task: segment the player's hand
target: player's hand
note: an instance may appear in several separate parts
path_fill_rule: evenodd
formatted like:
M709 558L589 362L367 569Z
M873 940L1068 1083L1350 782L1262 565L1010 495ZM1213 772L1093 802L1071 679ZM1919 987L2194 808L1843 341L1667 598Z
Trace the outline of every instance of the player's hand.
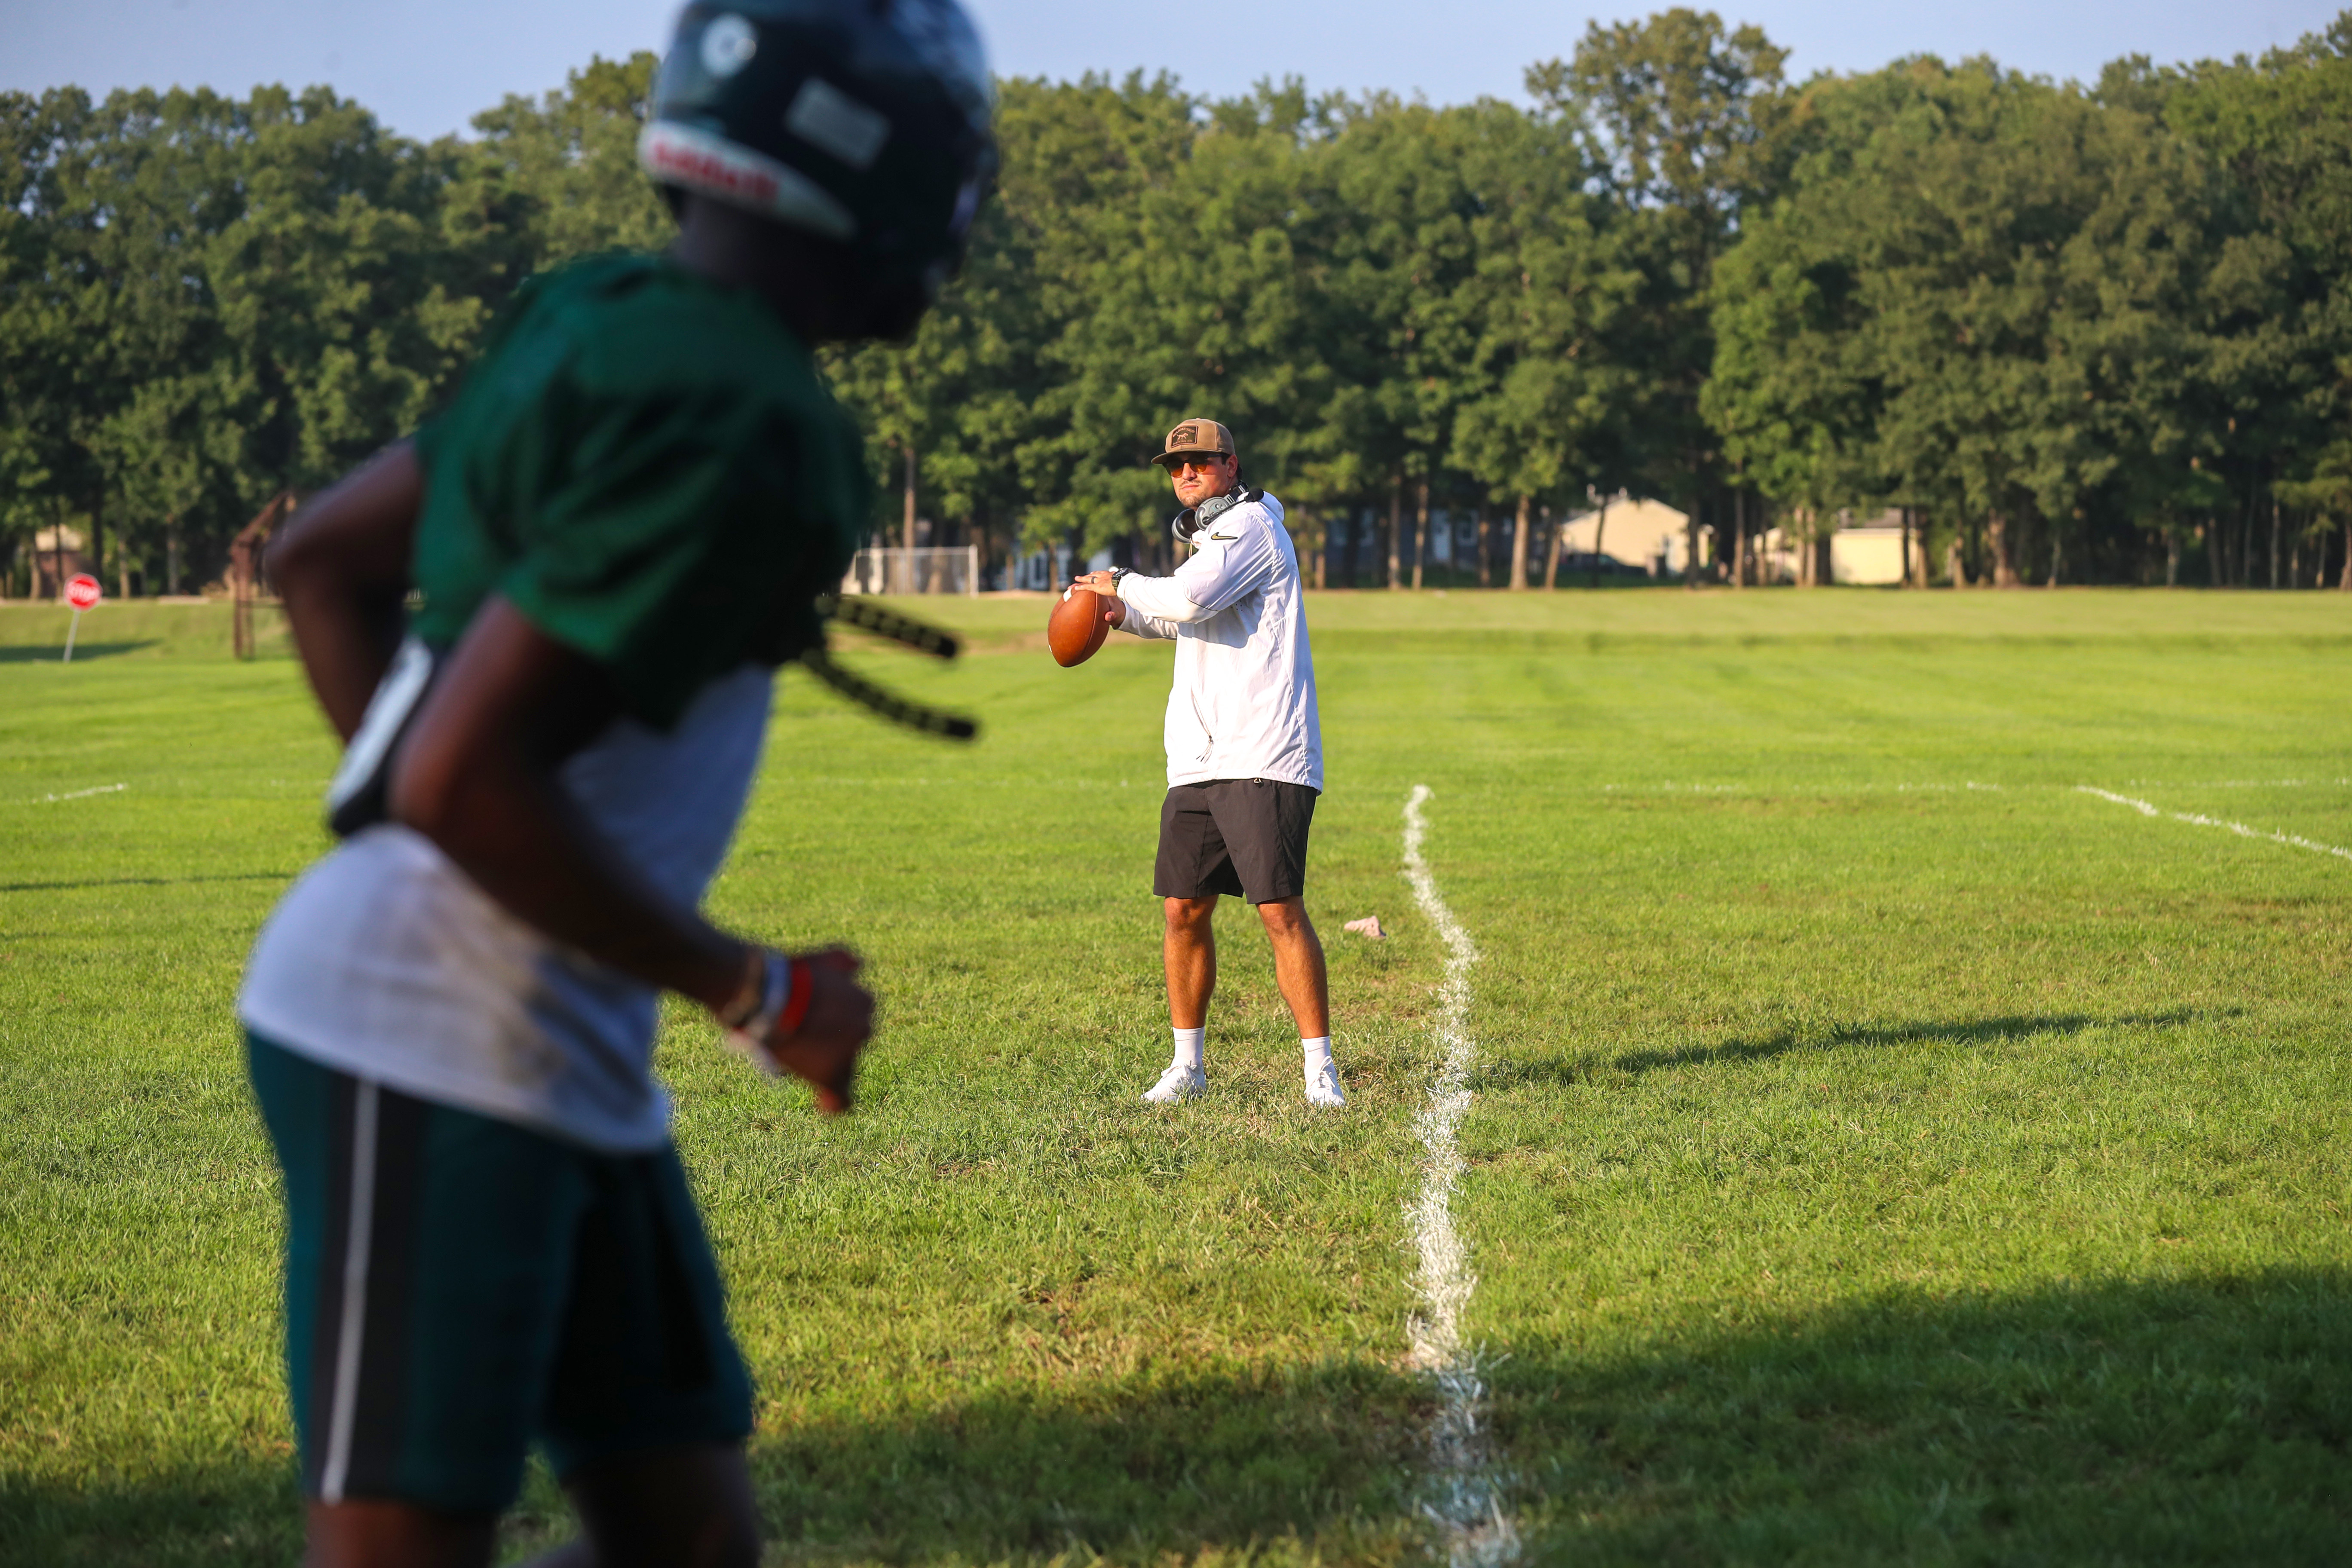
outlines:
M1118 595L1116 575L1108 570L1083 574L1074 579L1072 587L1090 589L1105 599L1103 609L1104 618L1114 627L1123 625L1126 610Z
M863 961L845 949L835 947L793 956L808 961L813 988L811 1002L798 1029L788 1037L760 1042L776 1065L806 1081L814 1091L819 1110L829 1116L849 1110L858 1056L871 1037L876 999L856 980Z

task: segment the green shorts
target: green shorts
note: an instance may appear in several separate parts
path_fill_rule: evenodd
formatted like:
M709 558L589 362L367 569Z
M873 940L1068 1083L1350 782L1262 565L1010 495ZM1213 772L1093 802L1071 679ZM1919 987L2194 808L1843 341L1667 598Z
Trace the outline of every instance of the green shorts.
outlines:
M326 1067L249 1034L248 1070L283 1172L289 1225L286 1267L287 1364L307 1495L321 1500L388 1499L455 1512L499 1511L515 1500L529 1445L538 1441L559 1476L621 1453L746 1438L751 1427L751 1384L727 1328L722 1288L675 1150L608 1156L481 1114L424 1100Z

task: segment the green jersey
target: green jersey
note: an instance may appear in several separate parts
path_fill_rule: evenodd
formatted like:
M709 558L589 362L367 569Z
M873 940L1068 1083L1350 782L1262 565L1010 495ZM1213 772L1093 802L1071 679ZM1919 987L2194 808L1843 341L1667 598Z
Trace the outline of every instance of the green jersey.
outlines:
M683 907L698 906L724 856L757 772L775 666L819 640L814 597L837 586L853 548L864 497L856 433L823 388L807 349L752 295L717 288L661 259L593 260L536 281L485 352L455 405L416 440L426 484L414 569L425 602L411 630L436 648L455 644L488 595L501 594L539 629L610 671L626 711L562 765L561 784L588 827L646 884ZM355 831L289 890L256 943L239 1007L247 1026L294 1054L422 1099L541 1130L596 1151L642 1153L666 1143L669 1102L650 1071L659 999L653 987L564 948L498 905L421 834L391 821Z
M756 295L714 284L659 257L604 257L533 279L472 371L453 406L415 437L427 489L417 531L413 577L425 600L411 630L436 648L454 645L488 595L500 593L540 630L606 668L630 716L667 730L708 683L747 662L779 665L823 640L813 599L839 584L862 531L866 489L858 432L824 387L810 351Z

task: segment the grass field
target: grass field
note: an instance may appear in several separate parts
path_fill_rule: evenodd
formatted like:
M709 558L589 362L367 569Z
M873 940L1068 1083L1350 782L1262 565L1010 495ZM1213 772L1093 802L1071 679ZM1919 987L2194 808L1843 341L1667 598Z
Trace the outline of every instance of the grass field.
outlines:
M2352 604L2334 595L1633 592L1319 596L1311 604L1331 787L1318 808L1309 905L1328 943L1349 1111L1310 1116L1262 941L1231 908L1205 1100L1169 1114L1134 1103L1167 1055L1150 880L1167 653L1122 639L1076 672L1043 656L1041 601L927 603L978 645L953 670L860 655L896 684L982 715L982 742L955 751L888 731L798 679L786 683L762 787L713 900L720 916L781 942L854 939L887 1000L860 1114L829 1125L717 1047L709 1026L677 1010L661 1054L761 1396L754 1464L779 1563L1393 1563L1427 1555L1429 1384L1404 1361L1413 1258L1406 1231L1442 952L1398 873L1403 799L1427 784L1430 868L1482 954L1470 974L1478 1058L1454 1215L1481 1279L1465 1324L1491 1384L1490 1453L1528 1563L2329 1563L2352 1560L2352 1173L2346 1152L2352 860L2169 815L2352 847ZM245 1089L232 1001L247 944L286 880L324 847L316 803L333 752L285 655L232 663L223 610L128 605L94 612L70 669L52 663L62 612L0 608L0 1556L11 1563L291 1563L297 1541L289 1422L276 1364L274 1173ZM516 1556L563 1532L560 1497L538 1477L510 1533ZM1378 912L1390 941L1342 936L1343 920Z

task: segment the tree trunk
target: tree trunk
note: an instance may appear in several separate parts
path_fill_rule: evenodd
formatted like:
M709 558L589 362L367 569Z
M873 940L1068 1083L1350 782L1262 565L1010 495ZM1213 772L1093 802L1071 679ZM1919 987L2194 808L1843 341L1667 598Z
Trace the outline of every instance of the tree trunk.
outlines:
M2166 537L2167 547L2166 559L2166 586L2170 589L2179 585L2179 570L2180 555L2180 539L2177 530L2168 528Z
M1599 500L1596 516L1596 531L1589 584L1591 588L1597 589L1600 584L1601 563L1605 535L1605 522L1608 507L1607 498L1603 497Z
M166 574L167 594L177 596L182 592L182 550L179 525L175 516L166 520Z
M1513 542L1509 590L1524 591L1528 586L1528 571L1530 542L1530 498L1523 493L1518 498Z
M910 437L904 444L904 472L902 516L903 547L910 552L917 548L917 520L918 501L917 480L917 455Z
M2005 590L2023 585L2011 559L2008 520L1999 512L1988 516L1986 526L1989 543L1992 558L1993 585Z
M1544 584L1547 591L1556 590L1558 569L1562 552L1563 538L1566 531L1561 521L1551 518L1550 510L1548 506L1542 510L1548 537L1547 558Z
M2345 545L2345 561L2338 586L2340 591L2352 593L2352 518L2347 518L2344 525Z
M1416 592L1423 588L1423 571L1428 550L1430 510L1429 506L1429 483L1424 477L1418 484L1412 576L1412 586Z
M1698 553L1698 524L1696 509L1686 517L1685 532L1685 559L1683 575L1685 591L1696 591L1697 586Z
M1401 468L1393 479L1387 532L1387 584L1391 591L1400 589L1402 582L1402 563L1403 512L1403 477Z
M2053 521L2052 524L2052 543L2050 574L2045 587L2053 589L2060 584L2063 578L2063 528Z
M1899 584L1908 587L1911 574L1912 551L1912 509L1906 505L1899 509L1901 531L1900 545Z
M1955 589L1964 589L1969 586L1963 553L1962 539L1957 531L1954 536L1948 543L1946 554L1946 572L1949 586Z
M1491 521L1481 502L1475 516L1476 585L1481 589L1491 588Z
M1743 488L1734 493L1735 542L1731 563L1731 584L1736 589L1745 588L1748 573L1748 524L1745 492Z
M2269 556L2270 589L2274 592L2280 588L2281 551L2280 529L2281 525L2281 510L2274 494L2271 503L2271 521Z

